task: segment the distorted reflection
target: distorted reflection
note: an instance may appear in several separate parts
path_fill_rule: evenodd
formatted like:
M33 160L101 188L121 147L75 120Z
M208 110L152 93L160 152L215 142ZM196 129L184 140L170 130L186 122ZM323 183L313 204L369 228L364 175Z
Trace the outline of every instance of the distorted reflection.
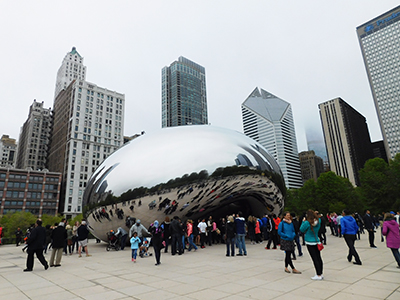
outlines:
M209 215L218 218L241 210L246 215L260 216L272 213L279 214L283 208L285 192L284 181L279 167L275 161L258 143L238 132L209 126L185 126L164 129L153 135L144 135L124 146L113 154L102 163L89 180L84 197L84 213L95 236L103 240L107 240L106 231L122 226L129 227L137 218L147 227L154 219L162 220L167 216L179 216L182 220L191 219L195 220Z

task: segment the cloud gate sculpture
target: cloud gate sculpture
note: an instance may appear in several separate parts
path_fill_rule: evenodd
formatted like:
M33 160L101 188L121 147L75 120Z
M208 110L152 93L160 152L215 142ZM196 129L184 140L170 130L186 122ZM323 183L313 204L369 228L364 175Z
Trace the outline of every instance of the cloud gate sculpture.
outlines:
M84 194L84 214L94 235L100 239L106 241L108 232L121 226L126 229L132 219L140 219L143 225L147 227L155 220L164 221L165 217L179 216L183 220L191 219L196 221L200 218L212 215L216 219L240 211L246 216L250 214L258 217L272 213L279 214L283 208L285 193L284 179L277 163L257 142L238 132L206 125L165 128L156 133L143 135L129 142L110 156L101 164L90 178Z

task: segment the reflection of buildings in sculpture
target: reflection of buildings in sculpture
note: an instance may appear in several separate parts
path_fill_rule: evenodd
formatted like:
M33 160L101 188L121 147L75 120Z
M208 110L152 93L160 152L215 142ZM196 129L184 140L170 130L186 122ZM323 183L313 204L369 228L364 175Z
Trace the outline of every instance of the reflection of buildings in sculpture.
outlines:
M155 192L147 193L139 197L129 197L125 200L116 200L111 203L104 203L104 195L97 199L101 202L88 213L88 219L92 227L96 228L97 224L107 226L107 222L114 222L119 218L115 213L112 216L108 211L118 209L123 210L123 215L138 219L147 225L156 220L164 220L166 216L170 217L177 215L183 220L192 219L196 221L200 218L211 215L216 219L230 213L237 212L242 209L234 201L252 201L252 213L256 216L261 217L265 212L278 214L283 208L283 196L279 188L267 177L255 174L251 175L230 176L222 178L215 178L195 183ZM96 231L96 236L104 240L105 238L106 229L99 232ZM246 215L250 214L249 211L242 211ZM143 205L138 207L139 199ZM135 207L132 211L130 208L131 205ZM112 195L107 191L106 196Z
M239 154L237 157L236 161L236 165L241 165L250 166L248 167L252 166L252 164L248 157L247 156L243 154Z
M140 219L146 227L156 219L162 221L167 216L172 217L176 215L183 220L190 218L195 220L212 214L216 219L240 211L247 215L261 216L266 213L279 214L283 208L284 195L286 191L282 174L275 160L259 145L253 140L237 132L210 126L182 126L161 130L158 134L148 135L127 144L103 162L91 177L85 190L85 208L84 213L94 229L95 235L103 239L107 231L118 224L124 224L109 213L110 209L121 209L124 215ZM188 153L186 150L189 143L193 150ZM107 189L100 188L107 180Z
M67 217L71 217L82 212L82 198L88 179L101 162L117 149L123 145L123 130L125 95L120 93L106 89L89 82L85 81L86 67L83 66L83 59L74 47L71 52L67 53L57 74L56 93L54 103L54 118L53 133L49 154L49 170L61 172L63 176L61 199L61 210Z
M261 144L273 156L280 166L287 188L298 188L302 186L302 182L300 166L298 155L297 144L293 119L291 105L287 102L277 97L262 89L255 88L248 98L242 104L242 113L244 134L250 137Z

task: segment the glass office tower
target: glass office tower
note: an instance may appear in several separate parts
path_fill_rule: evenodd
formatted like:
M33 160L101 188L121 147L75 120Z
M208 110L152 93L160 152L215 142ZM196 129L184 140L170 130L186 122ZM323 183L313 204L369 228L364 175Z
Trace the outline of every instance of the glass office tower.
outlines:
M357 32L368 77L383 137L385 147L388 158L393 158L395 154L400 152L400 49L400 6L397 7L357 27Z
M281 169L285 182L287 188L300 188L303 184L299 158L294 124L291 105L287 102L262 89L255 88L248 98L242 104L242 117L244 134L258 142L265 147L278 163Z
M207 105L205 73L205 68L181 56L178 60L174 62L168 67L162 68L162 127L168 127L188 125L208 124Z

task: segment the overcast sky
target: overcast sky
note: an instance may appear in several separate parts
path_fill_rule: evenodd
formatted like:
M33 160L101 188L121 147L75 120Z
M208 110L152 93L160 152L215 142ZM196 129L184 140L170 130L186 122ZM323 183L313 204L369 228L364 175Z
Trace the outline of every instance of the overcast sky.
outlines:
M161 127L161 69L183 56L205 67L209 122L213 125L242 131L241 104L257 86L292 104L299 151L307 150L306 130L321 130L318 104L337 97L342 98L367 118L372 141L382 139L356 33L356 27L400 4L397 0L348 0L326 1L321 0L263 1L101 1L53 1L1 1L0 6L1 45L0 66L0 101L1 105L0 134L6 134L18 139L20 128L26 119L33 100L44 101L46 108L52 106L57 71L65 55L74 45L83 57L87 70L86 80L105 88L125 94L125 136L144 131L150 133Z

